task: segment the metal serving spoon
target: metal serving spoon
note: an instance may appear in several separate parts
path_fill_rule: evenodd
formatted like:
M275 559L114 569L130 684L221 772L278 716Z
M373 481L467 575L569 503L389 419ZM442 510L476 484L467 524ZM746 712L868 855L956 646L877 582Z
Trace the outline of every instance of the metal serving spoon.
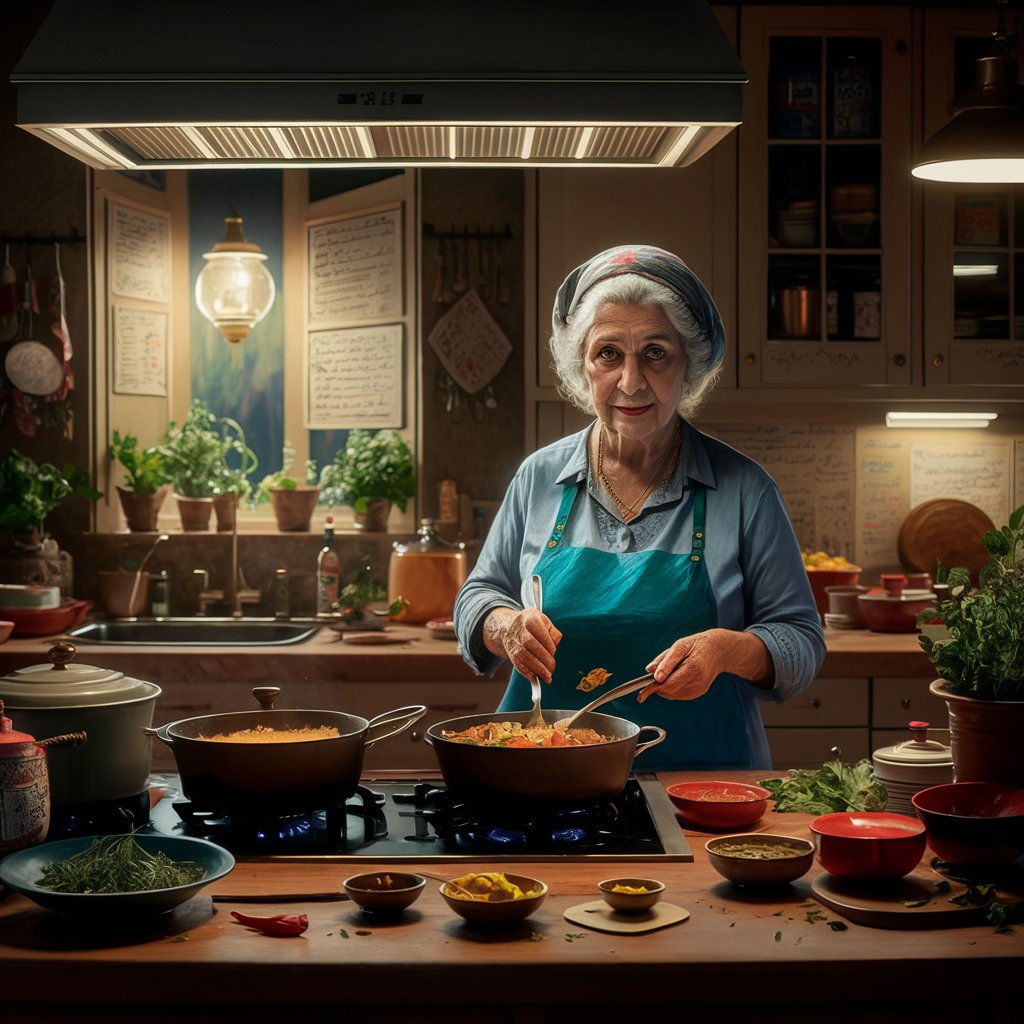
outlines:
M654 679L652 674L648 673L611 689L586 705L567 718L560 719L554 723L554 728L559 731L564 732L579 718L583 715L612 700L643 688L652 683Z
M527 723L527 728L543 726L546 724L541 710L541 682L537 676L533 676L530 681L532 693L533 703L531 716ZM532 583L534 602L534 607L539 611L543 611L542 580L538 574L532 574Z

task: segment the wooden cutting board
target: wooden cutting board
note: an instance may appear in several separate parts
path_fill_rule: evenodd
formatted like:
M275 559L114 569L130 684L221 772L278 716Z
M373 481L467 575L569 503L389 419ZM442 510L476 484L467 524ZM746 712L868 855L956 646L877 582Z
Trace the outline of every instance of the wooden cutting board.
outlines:
M622 913L611 909L603 899L571 907L563 912L566 920L595 930L623 934L638 934L662 928L686 921L690 916L689 911L670 903L660 902L648 911L637 914Z
M918 504L906 517L899 530L897 542L898 555L904 568L909 571L935 573L938 562L946 569L956 566L966 567L976 582L978 571L991 560L980 541L984 533L994 529L994 524L987 514L979 508L967 502L954 499L934 499Z

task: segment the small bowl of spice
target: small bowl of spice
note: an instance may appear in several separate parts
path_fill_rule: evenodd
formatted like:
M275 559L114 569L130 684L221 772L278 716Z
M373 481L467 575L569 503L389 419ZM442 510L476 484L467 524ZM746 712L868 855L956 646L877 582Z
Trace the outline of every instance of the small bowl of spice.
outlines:
M602 881L597 885L606 903L614 910L626 913L634 913L648 911L658 902L665 889L665 884L657 880L646 878L618 877Z
M717 837L706 842L705 847L711 864L724 878L741 885L783 885L798 879L810 869L814 856L814 844L807 840L776 834L752 834L745 833Z
M400 913L413 904L423 892L426 882L425 877L417 874L392 871L380 871L355 875L345 879L342 884L345 892L362 910L375 913Z

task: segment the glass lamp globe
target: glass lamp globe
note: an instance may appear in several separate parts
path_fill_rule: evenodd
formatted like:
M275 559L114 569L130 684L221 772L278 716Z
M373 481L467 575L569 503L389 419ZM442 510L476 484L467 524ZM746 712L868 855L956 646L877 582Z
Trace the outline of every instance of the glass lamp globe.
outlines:
M205 264L196 281L195 296L197 307L224 335L229 342L239 342L246 337L251 327L262 319L272 306L275 295L275 284L272 276L264 265L267 257L257 244L245 241L242 231L242 218L233 214L225 219L225 239L203 255Z

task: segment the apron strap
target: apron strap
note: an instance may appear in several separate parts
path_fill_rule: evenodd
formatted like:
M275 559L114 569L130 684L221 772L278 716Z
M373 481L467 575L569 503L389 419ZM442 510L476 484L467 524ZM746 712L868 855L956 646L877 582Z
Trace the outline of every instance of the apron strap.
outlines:
M546 544L546 549L542 555L552 551L556 548L564 536L564 532L575 500L582 486L578 483L571 483L563 486L563 494L556 518L554 527Z

